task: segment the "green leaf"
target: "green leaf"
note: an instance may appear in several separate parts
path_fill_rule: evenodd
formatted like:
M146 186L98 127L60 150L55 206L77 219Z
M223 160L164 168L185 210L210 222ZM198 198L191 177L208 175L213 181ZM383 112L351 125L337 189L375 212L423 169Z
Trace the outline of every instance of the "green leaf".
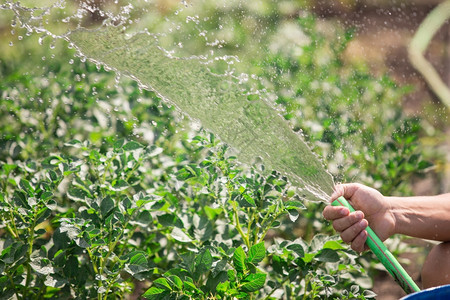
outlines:
M328 249L323 249L317 254L315 256L316 259L323 262L338 262L340 258L339 257L339 256L335 250L330 249L326 248Z
M178 227L174 227L170 235L171 235L171 237L180 242L185 243L192 242L193 240L185 233L179 228Z
M251 263L256 264L262 261L264 258L266 254L266 252L264 242L261 242L257 244L252 246L250 249L248 256L248 261Z
M47 201L53 197L53 193L48 191L44 192L40 195L40 197L39 198L46 202Z
M20 188L26 192L30 197L34 196L34 189L31 185L30 182L25 179L21 178L19 184Z
M122 148L122 147L124 143L124 139L122 138L117 140L116 140L113 145L113 146L115 149L119 149Z
M335 250L340 250L347 249L341 243L337 241L330 240L324 243L323 248L325 248Z
M130 274L134 277L139 280L141 280L143 279L140 273L148 271L148 269L146 266L134 264L126 264L124 270Z
M336 281L334 277L330 275L324 275L320 277L320 279L321 281L331 285L335 283Z
M209 220L215 220L217 215L221 215L219 214L223 211L222 210L221 208L212 208L208 206L204 206L204 209L205 213Z
M182 290L183 286L183 283L181 279L176 275L172 275L168 276L168 279L172 282L174 287L175 287L179 290Z
M11 164L3 164L2 167L6 175L8 175L10 172L16 168L17 168L17 165Z
M305 263L309 263L310 262L314 259L315 255L314 253L305 253L303 257L304 258L302 258Z
M214 277L219 273L224 270L227 265L228 262L227 259L224 258L218 262L217 263L212 271L212 276Z
M284 205L287 209L306 209L306 208L302 202L294 200L290 200L285 202Z
M30 266L34 269L33 270L42 275L47 275L55 273L55 271L51 264L45 264L38 260L34 260L30 262Z
M159 223L163 226L167 227L172 226L179 227L183 227L183 224L179 218L174 214L165 214L157 216L158 220Z
M298 255L300 256L298 257L303 257L305 253L304 248L303 249L302 245L298 244L292 244L286 247L286 248L293 251Z
M248 206L252 207L256 207L256 204L253 198L250 196L246 194L243 194L243 198L244 198L247 204L248 205L243 205L244 207L248 207Z
M425 170L433 166L433 164L432 163L428 161L423 161L423 160L418 163L418 169L421 170Z
M138 252L138 253L132 256L129 263L134 265L138 265L146 267L148 263L147 259L144 253L142 252Z
M51 214L51 211L45 206L44 205L36 214L36 224L38 224L42 222L48 218Z
M35 161L27 161L24 167L27 172L33 173L37 171L37 165Z
M26 254L26 245L22 242L18 241L20 242L15 242L1 251L1 258L3 262L7 264L11 264L19 259Z
M378 295L376 293L370 290L365 290L363 293L364 297L367 298L374 298Z
M233 269L229 269L227 272L227 276L229 281L231 282L235 282L236 280L236 273Z
M165 278L158 278L153 282L155 286L166 290L172 290L172 289L168 282Z
M74 201L82 201L84 202L88 197L88 193L85 191L79 188L74 187L70 187L67 193L68 198Z
M144 146L139 143L135 141L131 141L127 143L121 148L126 151L131 151L139 149L142 149Z
M205 294L195 286L194 283L193 283L189 281L184 281L183 284L185 289L190 290L201 294Z
M271 225L271 228L278 228L281 224L281 222L276 220L277 221L273 221Z
M51 182L57 182L60 178L56 172L52 170L49 170L48 173L49 178L53 181Z
M223 295L224 294L228 291L230 286L230 282L228 281L224 281L226 282L221 282L217 284L216 290L219 294Z
M130 224L142 226L140 227L146 227L152 224L152 218L150 213L148 210L144 210L140 212L136 218L135 221L130 221Z
M326 241L330 240L330 238L328 235L320 234L316 234L311 241L310 244L311 251L318 251L323 248L323 244L324 245Z
M71 147L80 148L82 147L82 143L78 140L76 139L74 139L64 144L66 146Z
M111 188L114 191L122 191L128 188L129 186L129 185L125 180L119 179L120 180L116 180L112 183Z
M238 273L243 273L246 268L245 264L245 260L246 256L244 251L240 245L235 251L233 255L233 263L235 268Z
M246 283L242 284L241 289L245 292L254 292L259 290L264 286L266 279L267 274L261 273L257 273L253 274L249 274L244 280L245 282Z
M82 237L75 239L75 242L79 247L83 248L87 248L91 246L91 243L89 235L87 232L83 232Z
M110 196L106 196L101 202L100 207L100 211L103 218L106 218L113 209L114 209L115 205L115 204L113 200Z
M199 279L202 274L207 272L208 271L209 271L212 266L212 256L209 250L210 249L206 249L196 256L194 266L195 270L194 274L196 278L197 281Z
M169 291L165 289L159 288L153 286L145 292L142 296L143 297L146 299L153 300L161 300L163 299L171 293Z
M62 277L57 274L49 274L51 275L47 275L45 281L44 280L44 285L48 287L59 288L63 287L64 285L68 283L68 281L66 278Z
M299 212L295 209L288 209L288 214L291 221L294 222L298 219L299 215Z
M23 192L19 190L15 190L13 196L14 203L18 205L27 209L29 209L31 208L28 202L24 192Z

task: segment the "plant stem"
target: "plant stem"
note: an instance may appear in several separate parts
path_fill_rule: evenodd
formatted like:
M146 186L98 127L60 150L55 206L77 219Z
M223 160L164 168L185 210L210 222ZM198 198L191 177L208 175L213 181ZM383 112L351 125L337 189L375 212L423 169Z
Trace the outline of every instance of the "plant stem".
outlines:
M35 206L35 208L33 211L33 219L29 228L28 226L28 231L29 235L27 240L28 246L27 256L26 267L27 270L26 281L24 288L25 290L23 294L24 298L27 293L28 288L31 282L31 272L32 272L30 263L31 261L31 257L33 249L34 237L34 229L36 225L36 214L38 210L39 206Z
M107 296L112 286L115 281L115 280L119 274L118 272L109 282L109 284L107 286L106 290L104 294L105 294L105 299L107 299Z
M9 211L9 217L13 228L11 228L9 224L7 224L7 223L3 217L2 218L3 222L6 224L7 229L14 238L17 239L19 238L19 234L15 223L15 219L12 213L12 205L8 202L9 195L7 187L7 181L9 177L9 172L5 180L2 188L3 192L3 196L5 201L8 205Z
M268 300L271 295L280 287L282 287L285 282L289 279L289 276L286 277L280 282L278 287L272 289L272 291L266 296L264 300Z
M263 241L268 231L272 226L272 225L278 218L283 212L283 209L278 209L276 214L272 219L270 223L270 225L266 226L258 242L259 243ZM263 223L268 219L264 218ZM269 210L268 214L269 216L271 212ZM276 207L278 208L278 206Z
M100 183L102 186L105 183L107 174L111 164L111 161L116 157L112 156L111 158L106 161L106 164L103 175L101 178Z
M310 280L310 276L307 275L305 279L305 287L304 291L303 300L306 300L308 295L307 291L307 287L308 285Z
M103 284L101 278L101 272L102 270L100 265L100 270L97 266L97 264L91 251L89 248L86 248L87 251L89 256L92 263L92 266L95 273L96 274L100 275L100 277L98 281L98 285L100 288ZM100 300L102 299L102 295L99 293L97 298Z
M135 172L137 169L141 164L141 161L143 160L138 160L140 161L137 161L135 165L133 167L131 171L130 170L128 174L126 178L127 183L128 181Z
M248 236L243 233L239 220L238 212L237 208L236 203L235 201L230 200L232 204L235 218L235 224L236 228L243 239L249 250L250 248L250 244Z
M15 293L17 299L20 299L18 291L16 288L13 278L11 274L5 271L5 272L7 275L11 283L12 288L14 289L14 293Z
M2 216L3 225L4 224L6 224L6 228L8 232L12 235L14 239L18 239L19 238L18 233L14 232L13 228L11 228L11 227ZM10 213L10 218L12 218L12 216ZM15 227L15 224L12 225Z
M244 233L240 224L238 213L238 209L236 203L236 201L232 200L232 191L233 189L229 179L228 178L227 187L229 197L228 201L231 203L235 220L235 226L237 230L241 236L249 250L250 248L250 244L249 237Z

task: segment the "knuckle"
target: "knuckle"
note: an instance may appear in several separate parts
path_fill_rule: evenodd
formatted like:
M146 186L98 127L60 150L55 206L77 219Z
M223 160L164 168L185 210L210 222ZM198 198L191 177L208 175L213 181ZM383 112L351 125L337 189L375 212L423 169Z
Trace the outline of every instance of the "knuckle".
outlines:
M354 235L356 236L360 233L360 229L358 225L354 225L356 226L352 226L351 229Z

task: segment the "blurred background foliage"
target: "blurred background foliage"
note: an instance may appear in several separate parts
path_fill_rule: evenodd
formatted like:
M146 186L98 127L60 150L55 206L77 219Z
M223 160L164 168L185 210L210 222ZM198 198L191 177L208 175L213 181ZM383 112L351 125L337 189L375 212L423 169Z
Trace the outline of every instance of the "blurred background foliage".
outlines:
M97 27L105 18L104 11L135 20L127 26L130 32L146 28L151 32L165 33L160 40L162 46L178 55L235 56L240 59L233 66L234 72L252 75L248 83L268 93L273 104L298 133L302 134L339 183L356 181L375 187L385 194L406 195L444 192L449 190L449 131L448 110L435 97L418 74L411 67L406 55L408 41L424 16L441 1L268 1L184 1L156 1L136 1L129 13L116 7L128 7L125 1L66 1L66 8L48 16L49 25L55 32L61 34L79 24L86 27ZM165 184L180 165L200 162L206 153L191 142L194 136L208 136L202 130L192 129L190 121L151 91L141 90L135 81L105 71L102 67L78 57L63 41L46 37L39 41L39 35L27 35L26 29L11 25L12 12L2 10L0 21L0 97L0 164L28 164L56 153L70 156L77 152L66 144L71 140L87 141L103 155L118 140L123 138L161 149L162 153L146 166L152 170L145 181L154 188ZM277 231L285 239L301 238L310 242L318 233L333 234L332 228L323 220L321 213L324 204L307 202L296 223L285 220L283 226L291 235ZM426 55L449 84L449 32L447 23L432 42ZM385 280L374 275L379 267L368 253L358 260L365 267L372 266L370 273L376 280L374 290L380 293ZM67 22L52 24L52 19L61 20L76 13L79 7L87 4L95 9L80 18L69 18ZM404 254L406 246L398 237L389 241L397 254ZM55 1L22 1L22 5L46 7ZM411 271L414 279L419 280L420 265L413 264ZM419 263L427 249L421 248L415 258ZM225 71L229 65L217 65L218 71ZM182 201L191 198L180 195Z

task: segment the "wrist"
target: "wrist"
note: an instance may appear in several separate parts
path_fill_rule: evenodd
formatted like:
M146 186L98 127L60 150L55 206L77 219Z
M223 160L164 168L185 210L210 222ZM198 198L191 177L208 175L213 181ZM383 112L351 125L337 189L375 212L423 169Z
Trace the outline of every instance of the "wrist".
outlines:
M384 196L385 200L387 203L388 210L387 213L389 214L392 221L392 229L390 233L389 232L389 236L396 234L402 233L402 229L404 221L404 210L402 209L401 202L401 198L399 197L388 197Z

